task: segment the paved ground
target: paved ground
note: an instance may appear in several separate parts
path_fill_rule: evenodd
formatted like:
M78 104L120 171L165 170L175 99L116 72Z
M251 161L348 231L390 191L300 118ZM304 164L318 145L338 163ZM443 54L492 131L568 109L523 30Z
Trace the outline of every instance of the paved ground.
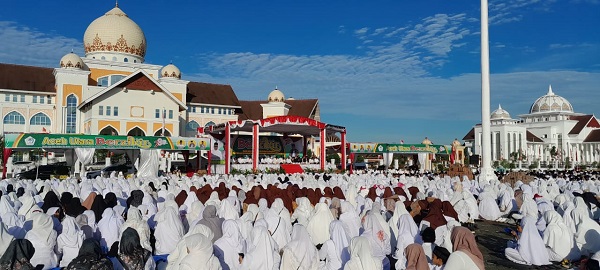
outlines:
M504 255L504 250L507 244L507 241L511 239L510 235L504 233L504 228L513 226L503 223L481 221L476 223L477 227L476 232L477 239L480 249L484 256L487 270L516 270L525 269L567 269L557 264L539 267L527 266L514 263L508 260Z

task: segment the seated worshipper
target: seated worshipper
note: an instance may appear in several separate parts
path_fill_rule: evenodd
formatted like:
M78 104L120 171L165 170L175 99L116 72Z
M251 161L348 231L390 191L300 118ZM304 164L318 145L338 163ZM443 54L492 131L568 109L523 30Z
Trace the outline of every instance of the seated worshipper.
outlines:
M379 270L383 269L382 261L372 255L372 250L371 245L368 239L361 236L359 236L352 239L351 244L349 249L350 253L350 260L345 264L344 270Z
M436 238L435 231L430 227L424 229L421 233L421 237L423 241L423 242L422 246L424 251L427 258L428 263L432 264L432 253L434 248L436 247L435 242Z
M505 256L510 260L516 263L528 265L545 265L550 264L549 259L549 255L543 240L538 231L535 225L536 219L530 216L526 216L521 220L520 233L517 237L518 241L516 245L510 242L508 247L505 250Z
M204 234L197 233L184 238L187 247L188 253L181 261L176 269L181 270L206 269L207 270L218 270L222 269L218 259L213 255L213 245L210 239L203 235ZM266 269L264 268L252 268L255 269Z
M268 270L275 270L279 269L280 260L281 260L279 253L276 251L279 249L267 230L265 226L255 226L253 229L247 244L247 251L244 255L240 269L245 270L263 269Z
M484 270L485 268L483 256L476 243L473 233L468 229L464 227L455 227L452 232L451 237L453 245L453 251L450 255L444 269L447 270L459 270L470 269L477 270L475 269Z
M406 270L429 270L430 268L425 254L421 245L413 243L407 246L405 250L406 258Z
M281 261L281 269L307 269L305 270L319 269L319 255L318 251L312 243L309 235L305 227L299 223L293 226L291 241L283 248L283 251Z
M215 205L207 205L202 213L202 219L196 224L201 224L206 226L211 229L214 235L213 239L210 240L214 243L218 239L222 237L223 234L222 229L222 224L225 219L217 217L217 211Z
M319 255L322 261L319 269L327 270L342 269L346 262L351 258L348 250L351 240L345 230L344 225L341 221L335 220L331 222L329 229L330 231L330 239L325 242L319 251Z
M309 219L312 215L313 207L307 197L297 197L296 200L298 205L294 211L291 217L292 221L297 221L297 223L307 226Z
M103 210L102 217L98 223L97 227L100 234L100 242L102 247L106 250L110 249L114 242L118 242L119 238L120 229L123 223L122 218L118 217L114 210L111 208L107 208Z
M50 269L58 266L58 257L55 251L56 246L57 234L53 227L53 222L50 216L43 213L36 212L31 214L32 222L32 229L26 234L25 239L29 240L35 247L35 253L30 260L32 265L44 265L43 269Z
M574 247L574 235L564 223L561 216L555 210L551 210L544 213L544 218L546 222L546 228L543 234L543 239L548 251L550 261L559 262L566 258Z
M450 255L450 252L446 249L442 247L438 246L436 246L433 250L432 260L433 262L434 268L433 266L432 270L440 270L444 268L444 266L447 262Z
M306 228L309 234L314 245L322 244L330 238L329 231L327 227L334 219L332 214L328 207L325 203L317 203L313 214L310 219Z
M384 229L390 228L385 224L386 228L383 228L374 213L369 213L364 220L363 226L364 230L361 236L366 238L370 241L372 248L372 255L382 262L384 269L390 269L390 262L387 257L391 252L391 246L390 242L389 235L385 233Z
M361 225L360 218L356 212L354 206L350 202L344 201L341 204L341 214L339 220L343 223L347 233L352 238L358 236L360 231Z
M600 225L595 221L591 219L588 212L582 211L577 211L577 209L572 211L573 220L576 227L575 240L576 245L581 251L581 255L590 256L596 252L600 251ZM576 198L581 199L580 196Z
M133 207L128 209L127 214L127 219L121 227L121 234L120 232L121 238L124 231L128 228L132 228L137 231L140 238L141 243L142 247L148 250L152 250L150 242L151 232L148 223L142 218L142 214L138 208Z
M224 270L230 269L232 270L239 269L240 265L239 260L239 253L246 253L245 242L241 235L240 230L237 223L233 220L225 220L222 225L223 236L217 240L214 244L214 254L219 260Z
M119 262L124 269L151 270L155 269L155 263L152 257L152 252L142 247L140 243L140 238L136 230L132 228L127 228L123 233L119 243L119 252L117 258Z
M404 214L399 217L398 223L398 231L397 244L394 256L397 260L395 264L395 269L405 269L406 265L406 259L405 250L408 245L415 243L421 243L422 241L421 237L419 233L418 228L410 214Z
M164 204L162 209L156 214L155 219L157 223L154 235L156 240L155 249L155 254L158 255L169 254L175 249L177 244L185 233L182 221L176 208L167 204L169 201Z
M496 201L497 200L496 195L491 185L487 185L484 189L484 192L480 193L478 198L479 202L479 207L478 207L481 218L492 221L496 220L500 218L502 214L498 205Z
M12 241L15 239L14 236L10 235L6 229L3 222L0 219L0 254L3 254L6 250Z
M31 270L36 269L32 264L30 260L34 256L35 249L30 241L25 239L16 239L10 243L6 250L0 258L0 269L16 269Z
M61 234L57 237L57 249L58 253L62 254L62 258L60 262L60 267L66 267L77 255L82 245L85 238L84 232L80 230L76 222L75 218L70 216L66 216L62 222L62 230Z
M103 253L100 244L97 240L91 238L84 240L82 245L77 256L71 262L66 268L66 270L108 270L112 270L113 266L111 262Z

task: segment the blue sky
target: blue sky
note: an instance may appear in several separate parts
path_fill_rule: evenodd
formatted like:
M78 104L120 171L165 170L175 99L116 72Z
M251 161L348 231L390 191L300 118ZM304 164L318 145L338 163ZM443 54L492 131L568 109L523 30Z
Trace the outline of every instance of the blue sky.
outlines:
M397 1L255 1L151 1L123 0L118 4L145 32L148 44L146 62L163 65L173 61L182 71L185 80L231 84L240 99L263 100L276 85L289 97L320 99L322 121L347 127L349 141L400 142L419 143L426 135L436 143L450 143L455 137L462 138L480 118L480 70L479 1L449 0ZM527 112L535 99L546 93L550 83L555 93L568 99L577 112L600 115L600 0L490 0L491 110L500 104L514 117ZM61 56L73 50L83 56L82 36L89 23L113 7L114 1L21 1L6 1L0 12L0 62L55 67Z

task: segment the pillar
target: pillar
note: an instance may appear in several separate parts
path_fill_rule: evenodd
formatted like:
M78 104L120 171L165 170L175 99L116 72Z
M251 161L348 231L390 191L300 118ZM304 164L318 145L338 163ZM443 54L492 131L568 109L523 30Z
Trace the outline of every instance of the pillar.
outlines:
M310 138L306 136L303 136L303 159L309 158L311 157L307 157L308 139Z
M229 123L227 122L225 126L224 150L225 151L224 155L225 161L225 174L229 174L230 173L231 159L230 154L231 156L230 146L231 132L231 128Z
M320 148L321 146L320 153L320 166L321 170L325 170L326 158L326 131L323 127L323 129L320 129Z
M344 132L341 132L341 162L342 170L346 170L347 166L347 162L346 143L346 131L342 131Z
M490 109L490 79L489 56L488 4L488 0L481 0L481 82L481 100L482 108L481 112L482 120L482 156L480 182L483 180L487 182L494 178L494 173L492 168L491 149L491 132Z
M259 159L259 126L256 122L253 126L252 135L252 170L255 171L258 169Z

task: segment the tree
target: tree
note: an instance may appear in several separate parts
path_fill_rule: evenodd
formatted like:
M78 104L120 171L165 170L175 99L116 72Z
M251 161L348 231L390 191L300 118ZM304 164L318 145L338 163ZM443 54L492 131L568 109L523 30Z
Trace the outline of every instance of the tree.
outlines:
M565 169L570 168L571 168L572 164L569 157L566 157L565 160L564 165Z
M356 157L356 161L357 163L361 163L365 161L365 159L363 155L357 155Z

